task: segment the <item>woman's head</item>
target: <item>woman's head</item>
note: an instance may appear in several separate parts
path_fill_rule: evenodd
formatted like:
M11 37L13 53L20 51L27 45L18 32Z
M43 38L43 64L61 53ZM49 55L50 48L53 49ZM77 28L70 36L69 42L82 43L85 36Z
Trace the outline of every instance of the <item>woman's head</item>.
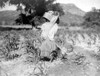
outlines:
M47 19L46 20L51 22L52 23L59 23L59 13L56 11L47 11L49 12L45 12L45 15L44 13L43 18Z

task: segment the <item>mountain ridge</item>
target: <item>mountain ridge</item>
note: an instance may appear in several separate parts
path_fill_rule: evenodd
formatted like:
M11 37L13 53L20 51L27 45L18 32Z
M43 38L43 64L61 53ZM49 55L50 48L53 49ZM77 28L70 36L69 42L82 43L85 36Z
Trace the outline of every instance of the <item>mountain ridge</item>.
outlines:
M65 14L63 16L62 15L60 19L62 23L63 22L68 24L75 23L79 24L82 23L84 21L83 16L84 16L86 12L85 12L79 8L74 4L70 3L71 4L62 4L61 2L60 6L62 7Z
M60 4L63 9L65 13L68 12L72 14L79 15L80 16L84 16L85 14L86 13L74 4L71 3L67 4L61 4L63 3Z

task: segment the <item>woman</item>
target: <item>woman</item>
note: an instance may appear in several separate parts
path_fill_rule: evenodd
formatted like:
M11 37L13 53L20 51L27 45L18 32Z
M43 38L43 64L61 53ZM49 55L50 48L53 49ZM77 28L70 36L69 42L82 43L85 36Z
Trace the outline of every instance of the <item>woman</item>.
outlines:
M59 23L59 17L58 19L59 15L59 14L60 13L56 12L48 11L50 12L46 12L43 17L48 20L48 21L43 24L41 24L43 25L39 27L41 28L42 32L41 36L46 39L49 38L50 40L54 40L54 36L58 29L58 24L56 23Z
M57 24L59 21L58 22L59 18L58 20L59 14L55 12L49 11L50 12L46 12L43 17L48 20L48 21L41 25L43 26L40 26L41 30L42 30L41 37L45 39L45 40L42 44L40 48L41 50L41 56L45 56L45 57L50 55L51 52L56 49L56 45L54 40L54 36L58 29L58 24Z

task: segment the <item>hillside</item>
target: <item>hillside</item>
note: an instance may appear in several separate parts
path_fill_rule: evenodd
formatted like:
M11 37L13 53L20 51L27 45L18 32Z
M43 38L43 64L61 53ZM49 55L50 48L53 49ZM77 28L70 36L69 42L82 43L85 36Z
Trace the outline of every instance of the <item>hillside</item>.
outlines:
M83 17L82 16L86 13L73 4L61 4L62 7L65 12L65 15L61 16L60 18L61 22L68 23L66 24L74 23L78 23L78 24L83 22ZM3 22L4 20L6 24L12 24L15 19L17 18L19 13L16 11L1 11L0 14L0 24L4 23Z
M73 23L78 23L79 24L83 22L83 17L78 15L76 15L72 14L68 12L66 13L64 14L66 15L61 16L60 20L63 22L68 24Z
M68 12L75 15L84 16L85 14L85 12L83 11L75 5L73 4L61 4L62 7L66 15L67 11Z
M19 13L16 11L1 11L0 14L0 23L1 25L4 20L6 24L11 24L17 17Z
M85 14L85 12L83 11L75 5L73 4L61 4L62 7L64 11L64 13L66 14L61 17L61 21L68 24L73 23L78 23L79 24L83 22L83 17Z

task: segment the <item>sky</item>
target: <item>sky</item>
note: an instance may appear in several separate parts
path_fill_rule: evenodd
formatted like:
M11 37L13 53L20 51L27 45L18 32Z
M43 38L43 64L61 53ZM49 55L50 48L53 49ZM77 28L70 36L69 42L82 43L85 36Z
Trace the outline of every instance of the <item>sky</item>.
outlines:
M100 9L100 0L57 0L57 2L63 3L67 4L65 3L69 4L67 3L73 3L74 4L78 7L84 11L88 12L89 11L93 8L91 7L97 7L95 8Z
M76 5L77 7L86 12L90 11L92 8L93 7L97 7L95 8L100 9L100 0L57 0L56 2L67 4L72 3ZM7 5L6 4L5 8L1 9L0 10L16 10L16 6L12 5L9 6Z

